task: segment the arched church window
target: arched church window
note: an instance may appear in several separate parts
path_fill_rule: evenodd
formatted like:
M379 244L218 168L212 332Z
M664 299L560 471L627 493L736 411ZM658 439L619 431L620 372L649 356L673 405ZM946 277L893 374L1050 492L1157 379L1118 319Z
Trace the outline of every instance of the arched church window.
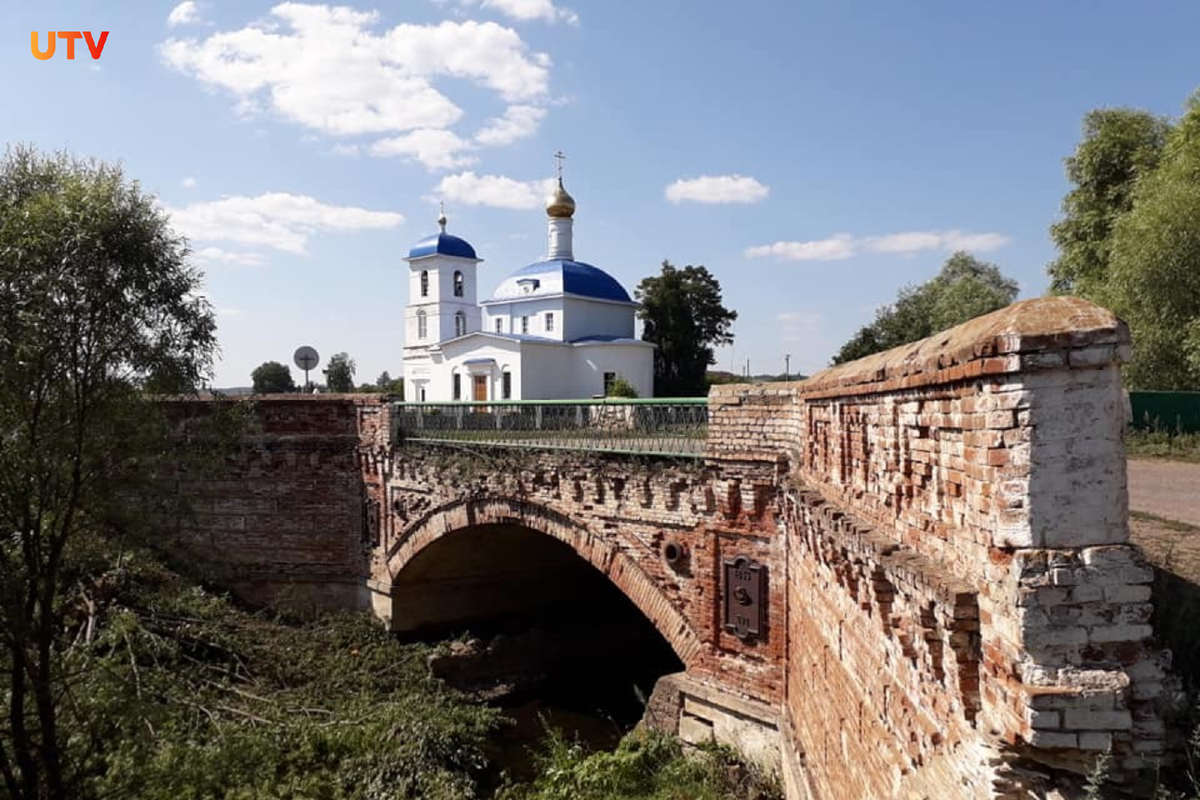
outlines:
M455 336L462 336L466 334L467 330L467 321L465 313L461 311L455 313Z
M422 271L420 274L420 297L427 297L429 293L429 275L428 271Z
M417 323L417 335L418 339L425 339L427 335L427 316L425 310L419 310L416 315Z
M457 297L464 297L464 277L462 271L455 271L453 277L453 294Z

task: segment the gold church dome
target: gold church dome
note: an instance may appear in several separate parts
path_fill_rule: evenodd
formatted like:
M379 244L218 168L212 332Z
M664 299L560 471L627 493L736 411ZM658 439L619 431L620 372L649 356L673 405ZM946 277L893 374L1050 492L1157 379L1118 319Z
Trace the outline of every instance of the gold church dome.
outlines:
M556 190L547 198L546 211L550 218L571 218L575 211L576 205L574 200L564 187L560 175Z

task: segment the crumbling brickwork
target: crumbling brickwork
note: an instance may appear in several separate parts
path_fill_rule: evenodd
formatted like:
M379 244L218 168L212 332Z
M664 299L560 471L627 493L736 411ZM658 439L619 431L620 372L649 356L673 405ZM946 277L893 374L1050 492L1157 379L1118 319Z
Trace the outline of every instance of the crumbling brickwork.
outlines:
M799 384L714 389L710 452L715 456L788 454L791 485L787 491L788 637L785 723L795 791L822 798L899 797L928 779L928 765L937 763L945 796L1016 796L1040 780L1029 763L1083 772L1099 752L1110 749L1127 776L1163 749L1163 728L1154 708L1163 676L1148 626L1151 572L1127 540L1127 504L1118 364L1128 354L1128 330L1108 312L1072 297L1026 301L918 343L829 370Z

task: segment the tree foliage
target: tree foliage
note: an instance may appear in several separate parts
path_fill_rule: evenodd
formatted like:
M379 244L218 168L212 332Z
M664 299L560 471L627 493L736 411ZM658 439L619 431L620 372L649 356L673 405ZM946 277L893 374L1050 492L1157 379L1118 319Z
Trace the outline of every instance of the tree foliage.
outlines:
M1103 286L1108 274L1113 228L1118 218L1131 209L1137 182L1156 169L1162 157L1170 127L1166 119L1141 110L1121 108L1093 110L1084 117L1084 139L1065 161L1067 176L1073 186L1062 202L1063 219L1051 226L1051 236L1059 250L1059 257L1048 266L1054 292L1091 296Z
M273 361L267 361L262 364L251 373L254 394L264 394L294 392L297 388L290 371L289 367L279 362Z
M332 392L354 392L354 376L356 369L355 361L345 352L340 352L332 356L324 372L328 389Z
M1192 96L1181 119L1173 123L1146 112L1125 109L1093 111L1085 118L1084 139L1067 162L1067 175L1074 185L1063 202L1064 218L1050 229L1059 249L1059 258L1048 267L1056 290L1073 292L1110 308L1129 323L1133 337L1133 359L1124 372L1128 385L1138 389L1200 389L1200 95Z
M643 278L634 295L641 304L637 315L644 321L643 339L656 345L654 373L654 392L656 396L691 396L704 394L707 390L706 373L708 366L715 363L714 347L732 343L731 327L738 314L723 306L720 283L705 267L688 265L680 269L663 260L660 275Z
M200 274L187 264L187 244L170 229L165 213L116 167L15 147L0 160L0 356L0 429L5 439L0 464L0 654L0 699L5 705L0 726L0 778L8 796L23 799L75 797L82 782L99 768L90 751L96 718L73 682L79 674L70 640L62 638L71 616L92 607L100 588L85 581L88 549L100 536L135 531L149 509L133 515L126 498L153 479L155 465L170 453L154 408L140 390L152 376L166 376L177 385L197 386L208 373L215 345L213 313L200 292Z
M1115 223L1111 239L1111 272L1106 283L1092 294L1129 323L1134 340L1134 356L1125 373L1131 386L1147 389L1200 389L1200 96L1196 96L1180 123L1171 132L1160 168L1137 184L1132 208Z
M937 276L922 284L902 288L896 302L878 310L874 321L860 329L834 357L833 364L839 364L915 341L1008 305L1016 299L1019 289L1016 281L1003 275L995 264L982 261L968 253L960 251L950 256Z

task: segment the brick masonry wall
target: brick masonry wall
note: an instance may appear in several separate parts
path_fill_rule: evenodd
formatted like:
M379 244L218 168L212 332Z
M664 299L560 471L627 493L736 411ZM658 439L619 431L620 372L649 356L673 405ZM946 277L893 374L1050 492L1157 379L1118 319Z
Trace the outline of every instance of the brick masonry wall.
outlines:
M378 416L378 397L362 395L280 395L254 398L244 435L216 474L178 473L172 477L191 511L180 520L176 544L187 559L252 602L307 608L340 608L356 606L367 563L360 535L363 525L363 489L356 454L365 409L367 420ZM212 443L190 437L191 422L242 401L171 401L184 446L207 449Z
M930 764L964 796L1015 796L1026 789L1016 764L1034 762L1079 773L1109 747L1127 776L1163 749L1163 729L1154 707L1164 676L1148 623L1151 572L1128 540L1119 362L1128 354L1128 331L1110 313L1072 297L1022 302L924 341L826 371L798 384L714 388L709 455L787 459L791 483L787 528L789 636L785 711L790 750L810 793L822 798L894 796L931 775Z
M461 529L490 524L518 524L556 537L610 578L639 607L675 649L693 679L710 682L747 698L778 704L782 696L782 660L785 640L783 539L775 499L779 477L773 465L758 463L703 464L691 461L636 460L517 450L470 453L418 444L399 448L366 447L360 455L368 483L381 487L382 509L371 573L377 611L389 617L388 597L403 568L430 543ZM745 641L723 629L720 609L722 562L742 555L764 565L768 575L768 624L761 637ZM678 565L668 564L662 550L668 540L682 546L686 555Z

